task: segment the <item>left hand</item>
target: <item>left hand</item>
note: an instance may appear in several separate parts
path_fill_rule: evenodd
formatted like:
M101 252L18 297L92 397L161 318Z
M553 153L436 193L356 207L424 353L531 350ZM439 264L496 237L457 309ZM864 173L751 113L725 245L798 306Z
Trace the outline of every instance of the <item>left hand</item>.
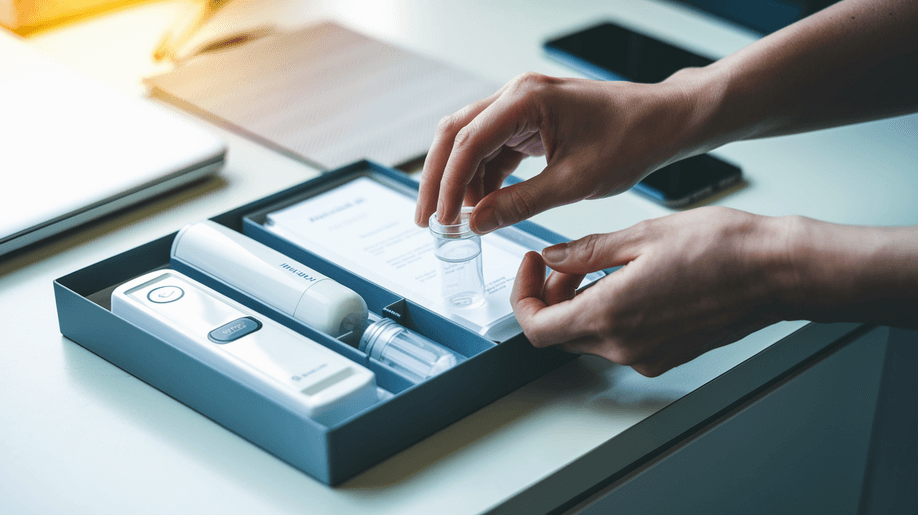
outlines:
M441 120L421 174L415 222L424 228L435 211L440 220L454 220L463 204L475 207L470 219L470 228L480 235L515 223L557 206L622 193L657 168L700 151L692 143L704 130L695 123L705 119L696 111L702 95L695 86L699 82L695 73L683 70L674 81L650 84L549 77L533 73L524 74L514 79L493 95ZM506 187L501 186L525 156L543 156L547 166L533 178Z
M556 345L567 351L598 355L617 363L630 366L645 376L656 376L717 347L730 343L783 318L788 304L783 299L793 288L794 271L786 256L787 224L785 219L764 217L725 208L705 207L647 221L615 233L592 235L575 241L546 248L541 256L533 251L524 257L510 297L514 312L529 340L537 347ZM584 274L621 265L619 269L575 296L575 291ZM545 264L555 271L545 279Z

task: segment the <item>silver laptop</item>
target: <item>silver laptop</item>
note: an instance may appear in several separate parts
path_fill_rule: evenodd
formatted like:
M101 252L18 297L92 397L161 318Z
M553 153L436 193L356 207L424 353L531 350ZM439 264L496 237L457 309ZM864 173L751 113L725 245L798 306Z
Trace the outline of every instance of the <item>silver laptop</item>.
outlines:
M15 36L0 29L0 256L80 224L216 172L223 164L226 148L221 139L175 113L146 99L131 96L82 76L31 47Z

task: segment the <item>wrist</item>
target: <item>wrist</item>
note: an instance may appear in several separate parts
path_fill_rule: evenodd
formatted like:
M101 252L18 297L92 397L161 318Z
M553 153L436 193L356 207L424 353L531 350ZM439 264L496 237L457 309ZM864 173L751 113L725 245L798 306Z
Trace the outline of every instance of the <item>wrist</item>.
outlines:
M723 121L727 70L716 62L703 68L686 68L678 71L660 84L672 89L679 106L681 122L674 137L681 152L675 156L675 160L704 153L732 141L730 135L724 132Z
M786 310L783 318L827 322L850 321L914 327L918 321L918 231L914 228L887 228L839 225L801 217L787 217L782 219L787 232L786 257L788 273L782 279L782 297Z
M805 229L805 220L800 217L776 217L751 215L752 226L744 238L745 242L738 257L745 266L747 273L747 289L757 292L758 308L762 310L763 317L771 323L784 320L801 319L801 307L807 304L806 284L801 280L802 276L796 256L798 241L804 241L798 234Z
M769 219L777 230L782 232L783 236L772 251L775 264L773 278L777 298L781 307L780 319L793 320L812 319L812 312L813 301L823 295L824 283L819 270L814 269L813 264L818 261L819 250L812 244L815 237L813 224L814 220L800 216L786 216Z

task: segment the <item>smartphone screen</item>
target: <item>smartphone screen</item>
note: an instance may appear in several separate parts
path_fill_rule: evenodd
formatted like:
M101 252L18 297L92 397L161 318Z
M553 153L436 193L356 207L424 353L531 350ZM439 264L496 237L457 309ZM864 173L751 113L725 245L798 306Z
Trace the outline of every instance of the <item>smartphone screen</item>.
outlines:
M606 22L572 34L548 41L545 46L554 56L568 61L572 58L578 59L593 67L593 76L598 75L594 72L608 71L632 82L655 83L663 80L679 69L687 67L699 67L709 65L712 60L626 28ZM602 75L603 80L610 77Z

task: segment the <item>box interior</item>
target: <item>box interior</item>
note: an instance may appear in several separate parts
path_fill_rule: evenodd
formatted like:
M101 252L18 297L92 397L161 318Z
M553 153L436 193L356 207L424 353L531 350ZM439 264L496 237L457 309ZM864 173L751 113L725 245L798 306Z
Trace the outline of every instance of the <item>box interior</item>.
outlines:
M215 222L249 235L359 293L366 300L372 316L394 318L399 324L467 358L445 372L417 383L357 349L346 335L336 338L311 328L182 261L170 261L170 248L176 232L58 279L55 286L62 333L106 359L325 483L336 484L573 358L559 351L534 349L521 333L500 343L493 342L420 306L260 229L264 213L334 187L360 175L368 174L416 191L416 184L403 174L366 162L361 162L212 218ZM330 427L277 406L208 369L207 365L110 313L110 295L117 286L137 276L161 268L174 269L366 367L376 374L378 387L384 390L380 402ZM564 239L533 224L523 224L510 236L543 245Z

